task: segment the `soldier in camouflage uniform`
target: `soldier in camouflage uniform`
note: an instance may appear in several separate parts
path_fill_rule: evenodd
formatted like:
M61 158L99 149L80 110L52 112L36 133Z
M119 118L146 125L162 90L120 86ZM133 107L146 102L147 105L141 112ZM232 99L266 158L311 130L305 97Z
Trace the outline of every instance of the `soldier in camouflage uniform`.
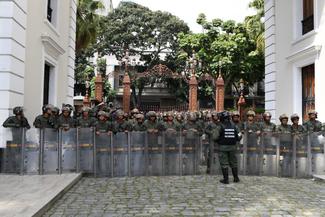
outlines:
M136 131L146 131L147 129L144 123L144 115L142 114L137 114L133 117L135 118L135 122L133 126L133 129L131 130Z
M76 126L82 128L89 128L94 127L96 123L96 119L90 116L90 108L88 107L83 107L81 111L81 115L76 121Z
M98 119L96 123L95 122L96 135L99 135L103 133L108 133L108 135L111 135L113 128L112 123L107 120L108 119L108 115L107 113L103 111L99 111L98 114Z
M320 121L316 120L317 118L317 112L314 110L310 110L308 113L309 119L308 121L304 123L304 125L305 129L309 132L320 132L322 129L322 123Z
M52 112L53 106L51 105L44 105L42 108L42 110L43 114L36 117L34 122L33 125L37 128L53 128L55 127L55 123L52 117Z
M30 126L27 119L24 117L23 108L21 107L15 107L13 110L14 116L12 116L6 119L7 120L3 123L3 127L8 128L25 128L30 129Z
M301 125L299 124L299 120L300 118L298 114L294 114L292 115L291 116L291 121L292 123L291 128L291 132L294 134L303 134L305 132L305 128Z
M132 131L132 125L126 120L125 119L125 114L122 110L118 110L116 113L116 119L114 123L113 124L113 132L116 133L121 132L125 132Z
M207 162L207 169L206 173L209 174L210 174L211 166L211 160L213 160L213 154L218 151L218 147L217 140L219 136L220 124L218 114L217 112L212 112L211 115L212 119L206 127L205 129L205 133L207 134L209 138L209 142L208 146L205 147L206 151L205 150ZM211 143L211 147L210 145Z
M238 132L242 131L241 130L241 128L240 115L238 111L233 111L231 115L231 120L233 124L237 127Z
M179 130L183 130L184 126L184 119L181 113L177 113L174 121L176 125Z
M147 114L147 119L144 124L145 124L145 125L147 129L148 133L158 133L159 123L158 125L156 113L153 111L149 111Z
M289 176L291 175L292 167L292 140L291 127L288 123L289 118L286 114L282 114L279 118L281 124L277 127L277 132L279 137L280 145L280 155L284 157L283 158L281 166L281 172L282 176Z
M218 135L217 141L219 145L219 156L221 171L222 169L223 179L219 181L224 184L229 184L228 173L228 167L232 168L232 173L234 178L234 182L240 182L240 180L238 176L238 172L236 152L237 148L236 146L241 136L237 130L237 128L230 120L230 114L226 111L221 113L220 112L219 117L221 122Z
M56 128L61 128L66 131L67 131L71 128L75 127L75 121L71 116L71 108L70 108L66 106L62 108L62 113L58 119L56 126Z

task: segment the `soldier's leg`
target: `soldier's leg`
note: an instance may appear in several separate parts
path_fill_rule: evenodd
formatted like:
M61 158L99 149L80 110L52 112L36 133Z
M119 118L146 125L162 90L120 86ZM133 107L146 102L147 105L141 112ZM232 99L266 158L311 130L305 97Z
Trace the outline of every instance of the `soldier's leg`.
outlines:
M229 184L228 173L229 160L229 156L228 152L224 151L220 151L219 154L219 158L221 170L222 170L223 178L223 179L219 181L224 184Z
M238 182L240 181L238 175L238 166L237 162L236 151L230 151L229 154L229 163L232 170L232 173L234 178L234 182Z

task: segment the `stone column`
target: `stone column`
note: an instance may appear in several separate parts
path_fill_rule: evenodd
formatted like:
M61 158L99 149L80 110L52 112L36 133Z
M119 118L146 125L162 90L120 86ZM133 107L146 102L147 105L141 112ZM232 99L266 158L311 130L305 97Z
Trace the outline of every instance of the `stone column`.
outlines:
M127 72L126 72L123 79L123 110L125 113L129 113L130 109L130 96L131 94L130 89L130 85L131 83L130 78Z
M197 93L198 83L195 75L193 73L192 75L189 82L189 111L194 112L192 111L197 111Z
M216 110L217 112L221 112L224 111L224 81L220 72L219 75L216 81Z
M97 102L102 102L103 100L103 82L102 77L100 73L98 73L96 77L95 84L95 97Z

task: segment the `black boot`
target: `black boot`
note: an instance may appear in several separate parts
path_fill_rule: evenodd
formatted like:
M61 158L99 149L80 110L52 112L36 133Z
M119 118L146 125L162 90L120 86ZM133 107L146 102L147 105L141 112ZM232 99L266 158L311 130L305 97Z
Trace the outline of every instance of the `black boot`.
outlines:
M240 182L240 180L238 176L238 170L235 166L235 168L232 168L232 173L234 178L234 182L236 183Z
M229 184L228 173L228 168L222 168L223 179L219 181L222 183L225 184Z

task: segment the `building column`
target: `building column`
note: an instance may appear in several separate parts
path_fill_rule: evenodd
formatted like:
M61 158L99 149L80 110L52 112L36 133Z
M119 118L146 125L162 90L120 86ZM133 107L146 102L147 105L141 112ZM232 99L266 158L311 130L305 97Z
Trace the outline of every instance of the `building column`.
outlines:
M21 1L7 0L5 1L0 1L0 43L0 116L0 126L11 113L12 108L16 106L24 106L24 89L25 67L26 32L27 20L27 1Z
M220 72L219 75L216 81L216 110L217 112L221 112L224 111L224 81Z
M190 112L197 111L197 93L198 83L195 74L192 74L189 83L189 110Z
M131 96L130 87L131 83L130 78L127 72L126 72L123 79L123 110L125 113L129 113L130 109L130 94Z

